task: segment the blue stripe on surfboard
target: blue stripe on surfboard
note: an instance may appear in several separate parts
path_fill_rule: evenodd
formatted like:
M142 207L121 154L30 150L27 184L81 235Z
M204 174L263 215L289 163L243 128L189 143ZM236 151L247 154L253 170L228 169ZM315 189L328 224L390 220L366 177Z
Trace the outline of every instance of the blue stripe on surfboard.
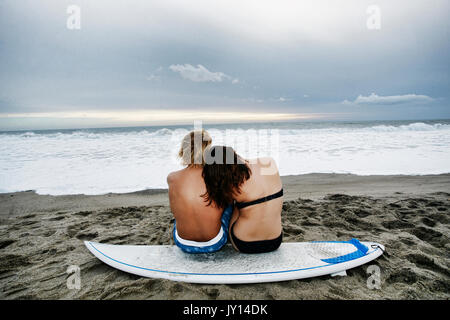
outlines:
M357 259L366 255L368 251L368 248L358 240L355 237L350 240L342 243L347 243L351 244L355 246L357 250L351 253L344 255L332 258L325 259L321 259L322 261L327 263L334 264L340 263Z
M91 247L104 256L109 259L116 262L127 266L149 271L172 274L196 275L210 276L213 275L215 276L220 275L248 275L271 274L284 273L293 272L314 269L325 267L333 265L336 265L336 263L327 264L327 265L313 267L297 269L290 270L274 271L265 272L249 273L199 273L179 272L162 270L146 268L133 265L120 261L110 257L102 252L98 249L90 242L88 242ZM366 254L368 255L378 250L378 248Z
M321 259L321 261L326 262L324 263L335 264L345 262L357 259L361 257L366 256L359 250L358 250L348 254L332 258L325 259Z

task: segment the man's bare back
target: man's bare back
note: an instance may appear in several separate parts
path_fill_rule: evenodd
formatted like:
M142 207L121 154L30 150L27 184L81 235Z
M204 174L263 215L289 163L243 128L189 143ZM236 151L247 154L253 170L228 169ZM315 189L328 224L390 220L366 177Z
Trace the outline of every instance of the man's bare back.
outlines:
M169 197L171 210L176 220L176 226L178 234L183 239L202 242L210 240L216 236L220 230L222 210L216 208L213 203L209 207L202 196L206 191L206 187L202 175L202 167L190 167L170 173L167 179L169 187Z

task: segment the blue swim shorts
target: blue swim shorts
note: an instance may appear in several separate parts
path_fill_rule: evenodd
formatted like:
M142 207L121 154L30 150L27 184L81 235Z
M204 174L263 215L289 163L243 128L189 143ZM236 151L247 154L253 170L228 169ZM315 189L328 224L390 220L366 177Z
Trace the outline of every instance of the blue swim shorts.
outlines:
M222 213L221 222L221 228L217 236L210 240L205 242L200 242L182 239L178 234L176 228L176 222L175 220L173 231L173 236L175 244L183 251L187 253L209 253L214 252L219 250L227 243L228 237L228 232L230 220L233 212L233 205L229 205Z

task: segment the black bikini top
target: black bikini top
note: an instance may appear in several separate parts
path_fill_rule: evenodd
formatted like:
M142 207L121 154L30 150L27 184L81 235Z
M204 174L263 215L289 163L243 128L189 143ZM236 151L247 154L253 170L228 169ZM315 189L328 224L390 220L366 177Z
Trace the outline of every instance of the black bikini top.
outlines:
M280 197L283 196L283 189L280 190L280 191L271 195L260 198L259 199L247 202L236 202L236 205L238 209L242 209L242 208L256 204L257 204L272 200Z

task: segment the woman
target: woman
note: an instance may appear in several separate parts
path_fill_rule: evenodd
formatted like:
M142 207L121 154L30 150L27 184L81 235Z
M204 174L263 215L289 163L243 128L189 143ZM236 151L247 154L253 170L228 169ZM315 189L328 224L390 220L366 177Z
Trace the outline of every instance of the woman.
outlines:
M180 150L179 155L185 168L181 170L170 173L167 178L167 182L169 187L169 198L171 210L175 219L173 234L175 244L185 252L192 253L196 253L213 252L218 250L227 242L228 236L228 227L232 212L232 206L225 206L220 208L213 205L207 206L201 195L206 192L206 188L202 175L202 170L204 162L203 154L206 147L210 145L212 140L209 134L204 130L192 131L183 138Z
M275 162L272 158L260 158L252 160L245 160L238 156L231 147L216 146L207 149L205 156L205 163L202 174L205 182L207 191L204 195L205 201L210 205L221 208L227 206L230 202L235 201L234 211L230 222L229 235L233 246L237 251L245 253L256 253L269 252L277 249L282 241L281 211L283 202L282 198L283 192L281 180Z

